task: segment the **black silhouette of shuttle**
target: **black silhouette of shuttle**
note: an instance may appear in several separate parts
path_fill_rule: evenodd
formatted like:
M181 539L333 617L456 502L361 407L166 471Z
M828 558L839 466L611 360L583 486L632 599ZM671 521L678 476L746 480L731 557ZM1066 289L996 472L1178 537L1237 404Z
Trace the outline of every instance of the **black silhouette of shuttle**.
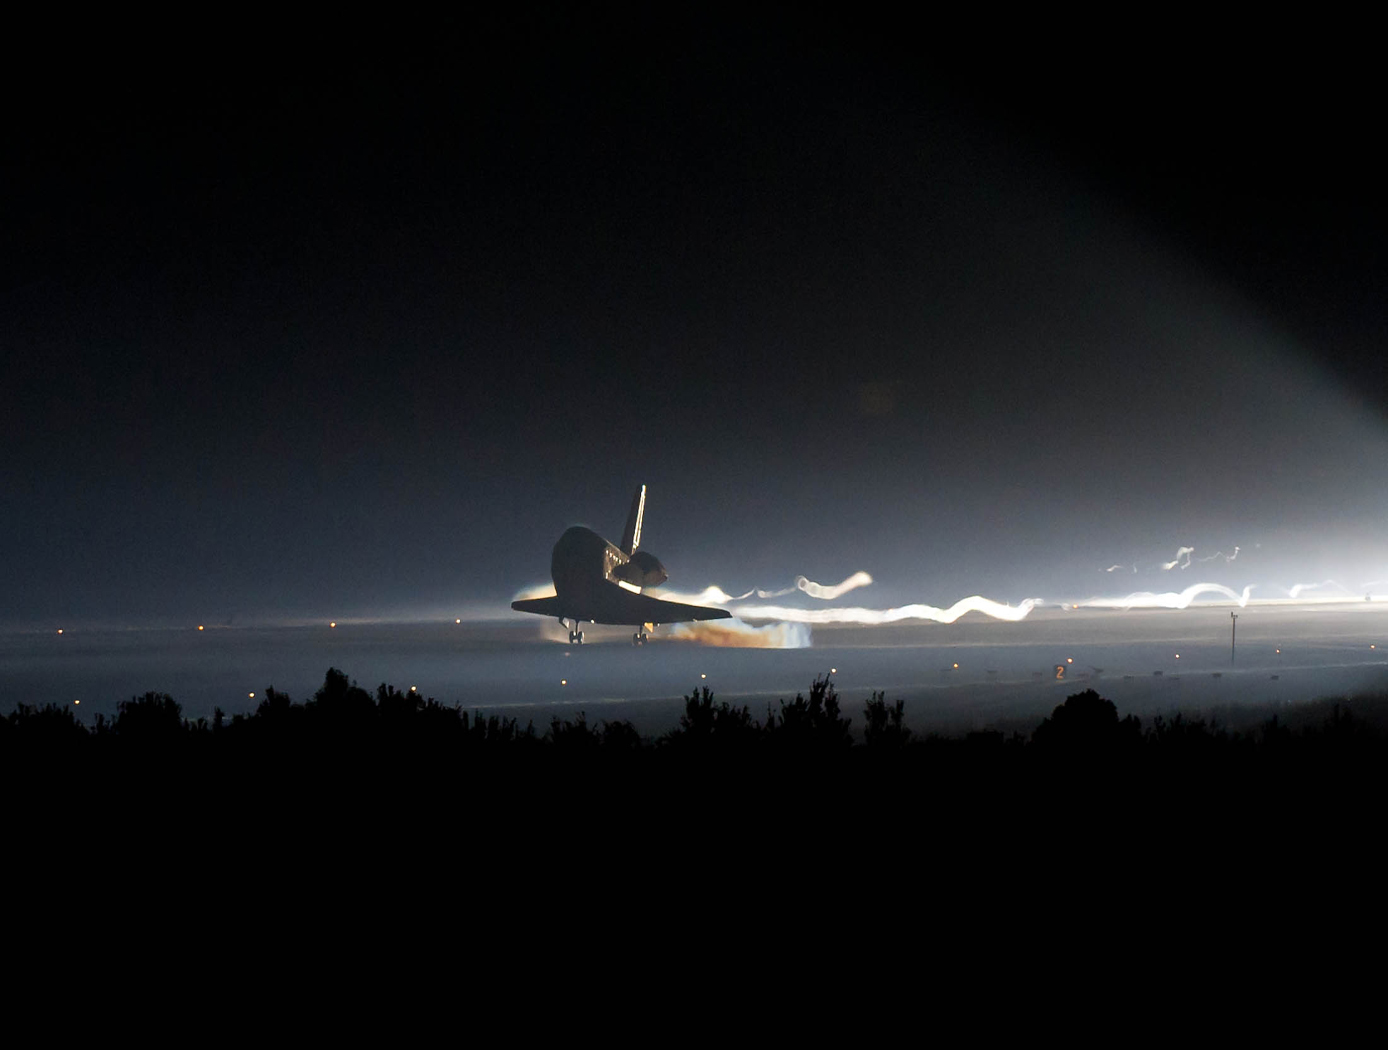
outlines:
M661 585L669 576L660 561L649 552L639 550L646 489L642 484L634 495L619 548L588 528L574 525L564 532L553 549L551 568L556 595L550 597L513 601L511 607L518 611L557 617L569 631L570 644L583 643L582 622L639 627L632 640L638 645L648 640L647 628L662 623L729 618L727 610L670 601L643 594L643 588Z

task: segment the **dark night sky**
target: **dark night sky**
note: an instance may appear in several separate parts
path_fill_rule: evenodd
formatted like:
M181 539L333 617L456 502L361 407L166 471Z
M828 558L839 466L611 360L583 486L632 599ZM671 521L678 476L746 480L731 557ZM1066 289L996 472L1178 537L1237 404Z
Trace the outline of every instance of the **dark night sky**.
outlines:
M1366 65L1310 41L1130 42L1096 54L834 26L597 24L535 15L508 24L436 26L426 47L227 48L191 59L59 64L5 86L25 103L6 130L0 211L7 247L0 276L1 622L39 627L61 620L129 622L501 608L521 585L545 581L552 540L575 519L616 534L634 484L650 485L646 538L680 588L781 586L798 572L831 583L864 568L880 581L872 603L1080 595L1104 589L1103 566L1241 544L1250 554L1219 582L1287 585L1312 573L1388 577L1388 380L1380 358L1388 323L1388 226L1374 146L1380 96Z

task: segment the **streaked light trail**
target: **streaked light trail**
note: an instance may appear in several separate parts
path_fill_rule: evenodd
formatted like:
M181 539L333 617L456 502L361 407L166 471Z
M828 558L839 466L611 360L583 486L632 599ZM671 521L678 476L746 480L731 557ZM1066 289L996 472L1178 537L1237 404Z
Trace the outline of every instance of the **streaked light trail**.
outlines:
M1024 619L1039 602L1035 599L1028 599L1015 606L996 602L975 594L958 601L947 609L921 604L915 604L884 610L851 607L809 610L770 605L740 605L729 610L743 620L771 620L822 625L833 624L852 624L875 625L914 619L928 620L946 624L952 623L968 612L980 612L995 619L1014 622Z
M1155 608L1186 609L1200 595L1213 593L1222 595L1235 602L1241 607L1246 607L1254 586L1246 586L1240 594L1220 584L1206 582L1195 584L1178 593L1173 591L1159 593L1149 592L1136 592L1120 598L1093 598L1075 604L1081 607L1114 609Z
M1164 571L1169 571L1175 568L1179 567L1183 569L1189 567L1195 548L1183 546L1178 549L1175 559L1169 562L1162 563L1160 568Z

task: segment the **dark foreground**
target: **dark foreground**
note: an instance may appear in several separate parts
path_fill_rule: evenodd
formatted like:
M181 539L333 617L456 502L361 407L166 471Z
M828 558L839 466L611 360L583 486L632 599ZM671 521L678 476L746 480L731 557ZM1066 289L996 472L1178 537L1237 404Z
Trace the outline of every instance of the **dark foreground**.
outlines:
M817 677L808 692L759 712L718 700L707 687L686 696L678 726L658 737L642 737L628 720L553 719L544 729L503 717L477 715L383 683L372 695L332 668L313 698L301 704L270 688L254 714L187 720L174 698L152 692L119 704L117 717L85 727L69 706L20 706L0 724L0 753L7 775L43 793L93 792L92 801L137 808L153 801L215 820L240 802L270 803L267 821L282 815L283 805L331 808L350 801L409 800L411 808L427 807L439 799L466 797L468 806L537 803L549 811L588 815L660 810L664 802L648 788L705 792L725 814L796 806L888 808L940 816L942 797L958 810L1005 799L1022 808L1034 799L1030 785L1075 791L1067 806L1095 807L1113 803L1115 788L1156 788L1176 795L1214 787L1316 794L1338 784L1347 791L1376 792L1388 771L1388 695L1312 702L1241 730L1178 714L1144 723L1090 689L1070 696L1029 734L977 731L954 737L914 734L907 726L903 704L876 692L856 715L844 711L832 679Z
M873 945L868 957L902 941L991 965L998 945L1033 944L1045 954L1133 951L1133 936L1184 950L1229 928L1231 915L1282 943L1292 928L1317 937L1353 929L1376 898L1377 851L1388 759L1388 696L1303 705L1296 726L1273 717L1249 732L1180 717L1140 723L1091 690L1071 696L1028 735L991 732L921 739L905 728L903 706L878 694L850 715L827 678L763 714L722 702L705 689L687 696L678 728L645 740L627 723L556 719L542 730L498 717L481 718L383 684L373 696L333 669L307 703L271 691L254 714L188 722L172 698L150 693L119 705L117 718L84 728L66 707L21 707L0 724L0 783L7 801L4 837L12 907L40 922L29 958L57 969L95 928L114 946L146 942L154 929L177 959L194 949L254 953L316 951L347 962L419 974L439 965L489 965L520 973L567 958L565 973L613 938L631 944L636 962L666 954L778 950L802 959L862 962L842 942ZM1314 910L1286 912L1286 900L1316 901Z

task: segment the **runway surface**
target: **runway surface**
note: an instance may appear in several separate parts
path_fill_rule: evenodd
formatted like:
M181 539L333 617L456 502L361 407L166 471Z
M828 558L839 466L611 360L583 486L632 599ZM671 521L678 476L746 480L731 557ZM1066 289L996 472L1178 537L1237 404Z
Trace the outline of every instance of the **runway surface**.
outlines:
M89 725L98 712L113 718L119 701L150 691L172 694L189 718L253 711L269 685L300 701L309 700L329 667L337 667L371 691L382 681L473 710L506 715L545 728L551 718L629 719L648 736L677 724L684 695L707 684L718 698L749 705L756 717L809 687L816 675L832 673L847 713L861 726L862 702L876 690L906 702L907 722L918 731L956 732L989 727L1026 731L1072 693L1094 687L1126 713L1217 712L1224 719L1322 697L1388 689L1388 602L1250 607L1239 611L1236 652L1231 659L1229 606L1137 611L1039 609L1019 624L968 616L954 624L906 623L885 627L815 628L807 648L722 648L660 637L640 648L632 646L630 630L588 627L584 646L565 645L548 621L347 623L286 627L268 626L24 632L0 633L0 714L19 704L74 703Z

